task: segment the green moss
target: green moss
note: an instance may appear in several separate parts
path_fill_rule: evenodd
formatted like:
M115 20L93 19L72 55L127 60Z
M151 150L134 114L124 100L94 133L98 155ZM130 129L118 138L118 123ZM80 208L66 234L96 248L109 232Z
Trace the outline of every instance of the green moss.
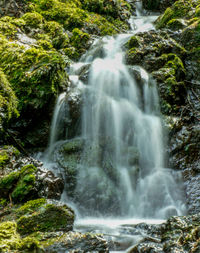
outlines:
M52 96L56 96L60 89L65 86L66 81L68 77L65 70L66 64L61 54L53 50L48 50L40 49L32 47L33 48L26 49L22 46L12 43L10 43L3 38L0 37L0 56L1 58L0 67L2 67L9 78L9 80L16 94L19 99L19 110L25 110L29 108L36 109L41 108L48 103Z
M22 168L20 172L20 177L14 190L11 195L12 198L14 202L23 202L27 200L27 198L34 198L36 194L37 197L34 186L35 186L35 173L37 169L35 166L31 165L27 165Z
M130 40L128 42L128 48L130 49L134 47L139 47L140 43L140 40L138 36L132 36Z
M182 29L186 26L186 22L185 24L184 20L180 19L174 19L170 20L167 24L167 28L169 28L175 30Z
M171 68L175 71L176 74L175 75L179 80L181 75L184 76L185 74L185 70L182 60L175 54L170 53L170 54L167 55L168 62L164 65L166 66L164 67Z
M0 169L4 169L5 167L11 163L12 163L12 159L19 157L20 153L15 147L11 146L2 146L4 147L0 147Z
M45 50L50 50L54 47L53 46L49 41L45 40L41 40L43 39L39 40L38 39L37 44Z
M115 25L111 23L105 18L98 14L92 13L87 17L86 21L85 19L87 29L91 30L92 32L90 33L95 33L95 34L103 36L108 35L112 35L117 34L120 30Z
M44 198L40 198L40 199L31 200L27 202L22 206L16 210L17 217L19 217L26 214L31 214L37 210L45 204L46 204L46 200Z
M163 15L159 17L157 21L156 22L156 28L159 29L164 27L173 17L173 11L170 7L168 8L167 8Z
M36 238L28 236L29 237L21 238L20 236L17 232L17 224L14 222L7 221L7 222L0 223L0 252L41 252L37 250L42 249L40 248L38 240Z
M28 12L22 16L22 18L25 22L26 25L33 28L37 28L40 27L43 21L43 19L42 15L36 12Z
M16 228L16 223L14 222L2 222L4 223L0 223L0 251L3 252L7 252L10 250L12 250L18 248L20 244L20 237L18 233L17 235Z
M47 0L49 1L43 0L44 1L36 0L31 1L34 3L32 7L35 11L39 13L47 20L52 21L56 21L59 23L63 24L66 29L72 29L76 27L80 27L83 26L84 20L87 16L87 13L83 10L77 7L74 3L70 2L64 2L56 0Z
M7 153L5 152L7 151L1 150L0 151L0 169L1 169L8 163L9 159L9 157Z
M42 231L49 231L47 232L54 231L64 230L66 231L71 230L74 220L74 215L72 211L72 210L62 207L55 206L51 204L49 204L39 211L27 216L22 216L17 222L17 228L20 234L24 235L25 234L29 234L33 232Z
M9 174L3 177L0 181L0 197L1 197L9 200L10 196L14 202L17 203L26 201L29 198L33 198L37 197L37 195L35 189L35 173L37 169L37 168L32 165L28 165L23 167L20 171L12 172Z
M19 172L13 172L8 175L0 179L0 197L3 198L9 199L9 194L11 193L18 181L20 174Z
M16 25L15 25L11 22L12 20L12 18L8 17L4 17L0 19L0 33L6 35L4 36L10 37L14 36L17 32L17 28Z
M162 28L166 26L169 21L173 19L177 19L181 18L188 19L192 17L193 17L193 13L191 10L197 6L195 5L197 5L195 1L187 0L178 0L173 4L171 8L167 8L163 15L160 16L156 22L156 28Z
M1 68L0 69L0 114L0 129L2 123L7 121L13 116L18 116L17 105L17 99L6 76L3 72ZM0 162L0 167L1 165L1 161ZM1 160L1 157L0 159Z

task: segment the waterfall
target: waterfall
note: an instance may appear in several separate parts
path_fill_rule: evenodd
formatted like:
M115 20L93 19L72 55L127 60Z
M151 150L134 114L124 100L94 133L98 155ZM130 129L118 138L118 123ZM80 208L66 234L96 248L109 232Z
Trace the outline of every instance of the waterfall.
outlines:
M84 139L84 147L82 152L81 161L77 162L76 186L72 201L75 203L82 216L108 216L144 218L164 218L174 215L180 215L184 213L185 209L181 195L181 191L176 179L176 174L170 168L166 168L165 161L163 125L159 107L159 99L155 82L143 68L136 66L131 68L125 64L123 46L134 33L153 29L152 17L140 17L131 20L131 27L135 29L128 34L121 34L115 37L108 36L95 41L89 51L82 57L80 61L71 68L71 74L77 81L77 86L81 86L82 92L82 128L80 138ZM63 127L61 121L66 115L63 105L65 95L62 94L58 100L52 124L49 154L52 153L54 145L58 139L59 129ZM81 68L89 65L89 74L87 82L78 81L78 73ZM139 6L137 10L138 15L143 14Z

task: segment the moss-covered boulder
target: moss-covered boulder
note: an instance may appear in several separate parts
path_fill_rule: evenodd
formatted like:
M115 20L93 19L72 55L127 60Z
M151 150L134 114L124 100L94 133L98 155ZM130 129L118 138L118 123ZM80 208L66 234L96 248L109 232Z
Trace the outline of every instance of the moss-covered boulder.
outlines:
M21 158L21 160L19 159L17 163L11 161L15 167L14 171L8 174L4 173L4 174L0 179L0 198L4 199L8 202L21 203L27 202L25 201L33 199L40 197L45 197L53 199L59 199L62 193L64 187L64 183L62 179L55 176L52 172L45 170L39 166L35 160L31 159ZM32 164L28 164L23 166L25 159L25 164L32 161L36 166ZM7 171L12 171L12 166L11 168ZM3 160L3 164L5 163Z
M198 0L197 1L191 0L186 1L184 0L177 0L179 1L175 1L175 2L171 7L167 8L163 15L162 15L157 19L156 23L156 27L159 28L163 28L170 24L170 22L174 19L184 19L187 21L197 16L198 16L198 7L200 3ZM180 26L177 26L177 30L179 27Z
M28 213L26 211L26 215L20 217L17 221L17 228L18 232L22 235L29 234L39 231L43 232L64 231L68 231L72 230L74 221L74 213L71 208L70 208L66 206L58 206L51 204L41 204L36 207L40 207L38 208L34 207L34 209L28 209ZM27 205L31 206L34 205L33 201L32 201L31 205L27 202L26 207L28 208ZM21 207L21 211L22 213L22 209ZM24 211L26 210L25 208Z

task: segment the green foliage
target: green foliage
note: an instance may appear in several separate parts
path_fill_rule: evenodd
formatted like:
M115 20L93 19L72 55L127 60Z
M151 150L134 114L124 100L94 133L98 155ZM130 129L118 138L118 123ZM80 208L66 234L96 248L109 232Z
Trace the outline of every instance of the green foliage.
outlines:
M17 226L18 232L22 235L29 234L33 232L41 231L45 232L46 231L50 232L51 231L56 231L63 230L67 231L72 229L72 227L74 220L74 215L71 210L68 209L64 207L55 206L51 204L49 204L44 207L31 215L22 216L17 222Z

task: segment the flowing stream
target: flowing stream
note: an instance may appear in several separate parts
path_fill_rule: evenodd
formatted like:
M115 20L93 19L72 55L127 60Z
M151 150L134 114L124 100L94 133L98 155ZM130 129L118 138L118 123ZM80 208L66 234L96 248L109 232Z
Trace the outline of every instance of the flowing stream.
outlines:
M163 125L159 107L159 99L155 82L144 69L138 66L131 67L125 65L123 48L132 35L153 29L153 22L157 16L143 16L141 3L137 3L137 16L130 19L131 32L113 37L109 36L95 40L92 46L79 62L74 64L70 70L70 79L74 87L74 96L80 93L82 94L81 132L79 136L84 142L81 158L77 163L76 184L73 197L69 198L66 190L61 200L73 203L74 207L77 211L76 230L102 232L110 237L115 237L114 241L118 241L121 246L113 247L113 250L125 252L127 248L137 242L142 237L142 233L125 233L127 226L143 222L156 224L173 215L180 215L185 213L185 207L182 195L179 175L169 168L166 168L164 150L164 141ZM68 128L70 128L69 107L67 101L67 94L63 93L59 97L55 108L51 131L50 144L45 156L46 165L52 168L52 152L60 143L64 143L68 135ZM79 74L84 68L88 69L88 77L86 81L79 81Z

